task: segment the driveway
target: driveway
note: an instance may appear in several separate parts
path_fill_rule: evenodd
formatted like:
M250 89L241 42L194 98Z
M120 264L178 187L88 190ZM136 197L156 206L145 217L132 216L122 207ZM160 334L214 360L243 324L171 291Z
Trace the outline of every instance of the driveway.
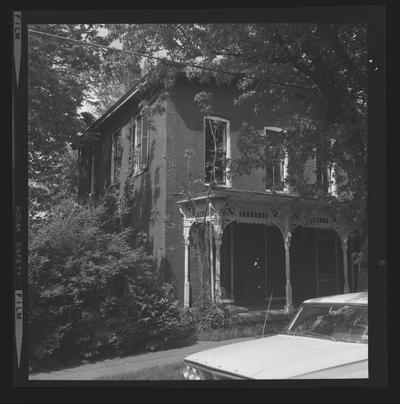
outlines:
M140 354L132 356L107 360L91 364L87 364L72 368L46 373L39 373L30 375L28 380L93 380L106 376L115 375L127 372L137 371L143 369L156 366L175 363L183 360L187 356L193 353L220 346L249 339L250 338L241 338L219 341L199 341L190 346L149 353Z

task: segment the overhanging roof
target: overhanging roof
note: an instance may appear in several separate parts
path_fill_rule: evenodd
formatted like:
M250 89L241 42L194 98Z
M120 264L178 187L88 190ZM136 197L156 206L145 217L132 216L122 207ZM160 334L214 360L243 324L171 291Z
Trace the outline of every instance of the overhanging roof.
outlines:
M278 204L299 201L313 205L324 205L322 202L315 198L311 198L299 197L297 194L284 192L278 192L246 190L227 188L217 188L210 191L206 190L194 193L190 198L181 199L176 202L179 204L183 204L192 201L200 201L208 199L225 199L237 202L250 203L264 203L269 202Z

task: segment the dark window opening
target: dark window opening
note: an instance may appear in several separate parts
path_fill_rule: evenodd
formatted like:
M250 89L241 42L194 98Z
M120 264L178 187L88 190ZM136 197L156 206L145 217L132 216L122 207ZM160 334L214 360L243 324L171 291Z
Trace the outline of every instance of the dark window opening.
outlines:
M134 131L135 135L133 144L135 160L135 165L134 172L139 173L147 167L148 161L148 155L149 133L149 126L147 121L141 114L135 119Z
M114 133L112 137L112 149L113 169L111 173L112 179L112 183L119 183L119 177L121 166L122 155L121 136L121 131L117 131L119 132Z
M284 152L282 147L270 146L266 148L266 189L275 190L283 190L284 182Z
M316 162L316 177L317 185L318 189L319 189L326 193L329 191L330 175L330 170L328 166L322 162L322 160L317 157Z

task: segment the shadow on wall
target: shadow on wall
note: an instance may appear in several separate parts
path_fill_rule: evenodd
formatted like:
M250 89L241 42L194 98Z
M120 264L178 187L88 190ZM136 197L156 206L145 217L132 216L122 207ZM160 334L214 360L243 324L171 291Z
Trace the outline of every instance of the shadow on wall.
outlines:
M168 260L163 256L159 264L159 270L160 280L163 282L169 283L173 286L175 294L176 296L177 287L178 283L171 266Z

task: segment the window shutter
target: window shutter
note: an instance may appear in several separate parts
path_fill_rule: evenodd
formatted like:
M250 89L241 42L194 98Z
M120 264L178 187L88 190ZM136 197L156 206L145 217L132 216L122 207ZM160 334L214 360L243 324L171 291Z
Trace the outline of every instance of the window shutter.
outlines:
M145 169L147 167L148 161L148 139L149 127L148 123L146 119L142 118L142 130L141 151L141 169Z

